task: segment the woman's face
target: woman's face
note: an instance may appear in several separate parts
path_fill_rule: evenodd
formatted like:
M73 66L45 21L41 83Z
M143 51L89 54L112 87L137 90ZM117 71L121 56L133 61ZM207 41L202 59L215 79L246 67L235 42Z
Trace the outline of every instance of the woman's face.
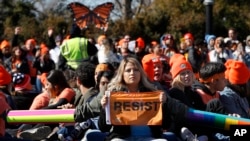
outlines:
M133 64L129 62L128 62L125 67L123 74L123 79L126 85L132 85L137 86L139 83L141 78L141 74L138 68L138 67Z
M22 52L19 48L17 49L16 49L14 53L16 57L17 56L21 56Z
M108 78L107 78L103 76L102 76L100 80L99 87L100 91L103 87L107 87L107 86L109 82Z
M45 85L45 90L46 90L50 97L52 97L56 96L56 91L55 87L53 87L51 83L48 81L47 81Z
M194 78L193 74L194 75L192 71L188 70L185 70L181 72L180 75L180 79L182 83L186 86L191 86L193 83L193 76Z
M154 80L156 81L160 81L162 79L163 69L162 65L158 63L157 63L155 64L154 65Z

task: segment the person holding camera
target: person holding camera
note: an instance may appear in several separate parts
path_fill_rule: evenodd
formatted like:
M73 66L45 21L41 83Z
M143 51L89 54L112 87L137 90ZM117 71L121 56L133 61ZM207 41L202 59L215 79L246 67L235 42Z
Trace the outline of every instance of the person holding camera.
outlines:
M233 56L231 50L230 51L227 47L226 49L226 45L225 45L223 37L217 37L215 41L214 49L209 52L208 55L209 62L219 62L224 63L229 59L233 59Z

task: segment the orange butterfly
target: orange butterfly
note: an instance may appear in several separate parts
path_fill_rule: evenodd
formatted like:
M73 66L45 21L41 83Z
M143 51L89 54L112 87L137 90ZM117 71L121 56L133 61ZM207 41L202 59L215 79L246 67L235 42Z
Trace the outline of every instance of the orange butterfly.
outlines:
M110 2L104 3L91 10L86 6L80 3L76 2L68 4L68 7L71 11L73 14L74 19L76 23L81 29L86 28L91 24L95 24L96 27L102 29L107 29L108 24L108 20L110 13L113 9L114 8L114 4Z

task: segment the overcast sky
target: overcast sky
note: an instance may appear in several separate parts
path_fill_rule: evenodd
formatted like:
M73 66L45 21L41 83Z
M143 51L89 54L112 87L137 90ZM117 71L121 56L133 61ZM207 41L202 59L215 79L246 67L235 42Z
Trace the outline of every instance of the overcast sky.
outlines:
M83 4L87 6L92 9L96 7L97 5L107 2L113 2L113 0L67 0L66 4L68 4L72 2L78 2ZM45 2L44 6L49 7L55 5L55 3L59 2L61 0L47 0L43 1ZM37 7L40 7L39 3L38 5L37 3Z

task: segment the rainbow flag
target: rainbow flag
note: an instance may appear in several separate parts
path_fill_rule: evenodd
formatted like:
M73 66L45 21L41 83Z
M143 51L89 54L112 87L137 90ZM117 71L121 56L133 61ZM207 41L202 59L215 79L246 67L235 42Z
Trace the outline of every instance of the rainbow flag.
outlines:
M226 115L209 112L199 110L195 110L190 108L187 114L187 120L194 123L198 123L197 124L211 127L215 127L221 129L229 130L230 129L230 125L250 125L250 119L244 118L240 118Z
M16 124L17 123L70 123L75 122L74 119L74 110L76 109L57 109L53 110L49 109L51 110L11 110L7 115L7 122L10 123ZM228 130L230 129L230 125L250 125L250 119L244 118L240 118L226 115L209 112L198 110L197 110L190 108L186 116L186 120L190 122L199 124L200 125L204 125L204 127L213 127L221 129Z
M12 110L8 113L6 118L8 123L70 123L74 122L74 110L76 109L51 109L49 110Z

